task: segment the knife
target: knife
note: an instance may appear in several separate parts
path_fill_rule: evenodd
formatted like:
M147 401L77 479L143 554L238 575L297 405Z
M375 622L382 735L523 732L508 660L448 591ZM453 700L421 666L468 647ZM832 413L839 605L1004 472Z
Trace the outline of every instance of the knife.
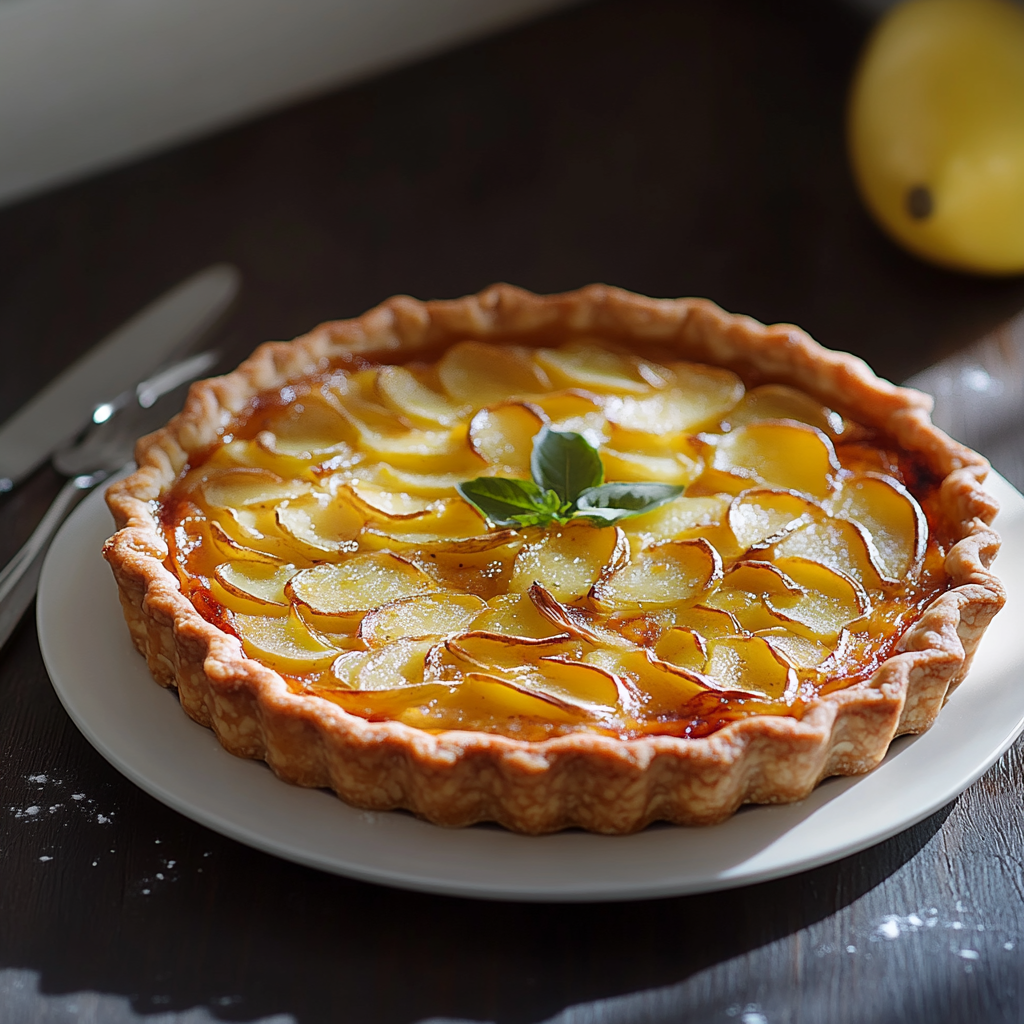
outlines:
M134 386L172 356L183 351L214 324L235 298L242 278L236 267L219 263L193 275L151 303L69 367L0 427L0 492L9 490L80 432L101 402Z

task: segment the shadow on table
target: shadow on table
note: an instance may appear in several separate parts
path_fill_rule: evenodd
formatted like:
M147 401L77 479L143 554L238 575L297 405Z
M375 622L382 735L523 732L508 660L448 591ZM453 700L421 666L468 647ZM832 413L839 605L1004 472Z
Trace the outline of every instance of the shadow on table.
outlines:
M212 1019L252 1021L280 1014L301 1024L336 1020L405 1024L433 1017L505 1022L539 1022L573 1005L675 984L702 970L789 935L836 913L875 887L913 858L940 828L952 804L902 834L860 854L796 876L724 892L634 903L549 905L473 901L397 891L326 875L247 849L183 820L173 849L190 866L201 862L206 873L180 870L173 885L137 881L140 864L129 865L127 875L115 880L97 870L93 900L67 896L60 921L39 922L38 935L0 938L0 964L39 971L39 990L45 994L96 992L125 997L134 1011L116 1020L133 1020L137 1014L184 1012L182 1024ZM166 810L133 790L132 830L146 835L167 822Z

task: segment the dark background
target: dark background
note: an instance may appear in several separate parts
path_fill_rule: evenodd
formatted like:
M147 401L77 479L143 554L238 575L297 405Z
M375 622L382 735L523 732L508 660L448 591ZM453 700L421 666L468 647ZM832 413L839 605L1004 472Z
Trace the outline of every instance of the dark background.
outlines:
M396 291L425 298L458 296L500 279L546 293L601 280L657 296L706 295L730 310L800 324L826 344L862 355L897 381L972 342L1024 307L1024 279L987 280L946 273L916 261L886 241L859 207L843 153L845 87L869 22L851 9L821 0L603 0L153 158L0 211L0 420L142 304L205 264L226 259L243 269L245 290L220 339L231 365L264 339L293 337L322 320L356 315ZM28 617L0 657L0 1022L232 1020L412 1022L437 1015L529 1024L565 1010L562 1023L631 1021L854 1022L1021 1020L1024 919L1019 745L970 791L932 818L866 853L797 877L725 893L644 903L561 907L473 902L399 892L324 875L252 851L176 815L125 781L80 737L51 692ZM0 558L12 555L60 484L46 469L0 502Z

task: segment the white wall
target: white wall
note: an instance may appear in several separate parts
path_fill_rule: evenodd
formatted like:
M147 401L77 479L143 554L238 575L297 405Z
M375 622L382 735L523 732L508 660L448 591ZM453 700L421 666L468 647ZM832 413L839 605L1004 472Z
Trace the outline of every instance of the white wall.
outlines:
M574 0L0 0L0 202L6 202L207 132L324 89L567 4Z

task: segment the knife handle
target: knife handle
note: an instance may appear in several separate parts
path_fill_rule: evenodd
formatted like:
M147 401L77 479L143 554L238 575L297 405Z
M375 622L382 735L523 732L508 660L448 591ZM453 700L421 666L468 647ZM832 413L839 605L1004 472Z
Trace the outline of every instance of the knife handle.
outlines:
M78 476L66 482L34 531L22 547L0 572L0 650L4 646L35 596L45 554L53 537L66 517L88 491L109 474L103 473Z

